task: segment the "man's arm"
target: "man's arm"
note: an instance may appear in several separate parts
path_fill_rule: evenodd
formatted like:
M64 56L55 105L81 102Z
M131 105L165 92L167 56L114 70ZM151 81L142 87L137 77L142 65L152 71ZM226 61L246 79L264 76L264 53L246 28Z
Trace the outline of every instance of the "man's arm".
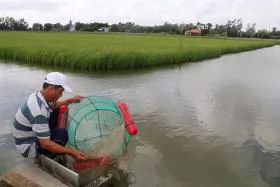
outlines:
M66 105L67 106L73 103L77 103L81 101L83 98L82 96L75 96L64 100L58 101L56 102L54 107L57 108L58 108L63 105Z
M35 117L34 118L32 121L32 129L35 133L39 141L40 146L45 149L49 150L50 152L64 154L62 153L70 155L76 159L77 160L81 160L85 159L85 155L83 155L80 151L62 146L50 140L50 131L48 122L48 118L42 114Z
M86 160L86 156L84 154L77 150L62 146L52 141L48 138L38 138L39 142L41 147L50 151L51 152L59 154L66 154L71 156L76 160Z

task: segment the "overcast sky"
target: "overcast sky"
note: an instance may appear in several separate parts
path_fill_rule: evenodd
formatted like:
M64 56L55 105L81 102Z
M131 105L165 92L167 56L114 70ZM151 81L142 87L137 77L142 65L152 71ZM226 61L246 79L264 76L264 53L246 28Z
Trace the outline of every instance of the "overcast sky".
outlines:
M114 23L130 21L142 25L159 25L165 22L180 23L195 23L198 21L205 23L210 22L214 24L225 24L229 19L242 18L244 27L249 23L256 23L256 29L271 29L275 26L280 29L280 0L74 0L0 0L0 17L11 16L17 19L24 18L31 26L34 22L47 23L45 22L66 24L71 20L74 22L78 21L83 22L106 22L110 24Z

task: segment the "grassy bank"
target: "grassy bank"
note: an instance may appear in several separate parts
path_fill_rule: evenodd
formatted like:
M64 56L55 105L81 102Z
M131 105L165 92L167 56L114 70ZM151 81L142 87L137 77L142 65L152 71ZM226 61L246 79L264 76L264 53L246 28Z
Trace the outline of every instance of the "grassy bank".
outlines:
M224 54L246 51L275 45L275 41L261 40L222 39L204 38L193 38L183 37L182 44L182 51L180 54L180 36L148 35L140 35L100 34L78 33L44 33L22 32L0 32L0 58L7 60L14 60L20 63L44 66L66 67L72 69L78 69L91 71L94 70L109 70L128 69L143 68L153 66L169 64L176 64L203 60L220 56Z

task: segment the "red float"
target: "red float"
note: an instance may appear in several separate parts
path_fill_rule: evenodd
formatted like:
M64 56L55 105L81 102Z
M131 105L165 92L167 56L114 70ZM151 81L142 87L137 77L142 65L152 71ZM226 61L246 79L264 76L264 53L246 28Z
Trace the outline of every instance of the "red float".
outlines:
M134 123L133 119L128 110L128 109L127 105L123 102L118 102L118 106L122 114L124 121L126 127L129 134L132 135L136 135L138 131L138 130L135 123Z

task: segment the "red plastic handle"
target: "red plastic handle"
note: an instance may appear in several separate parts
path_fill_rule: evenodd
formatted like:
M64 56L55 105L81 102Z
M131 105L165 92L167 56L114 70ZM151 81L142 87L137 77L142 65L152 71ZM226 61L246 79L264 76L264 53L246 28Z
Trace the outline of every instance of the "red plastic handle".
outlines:
M113 159L109 156L104 156L99 158L86 160L84 161L76 161L73 163L73 167L77 170L82 170L86 169L93 168L103 167L109 164L112 160Z

